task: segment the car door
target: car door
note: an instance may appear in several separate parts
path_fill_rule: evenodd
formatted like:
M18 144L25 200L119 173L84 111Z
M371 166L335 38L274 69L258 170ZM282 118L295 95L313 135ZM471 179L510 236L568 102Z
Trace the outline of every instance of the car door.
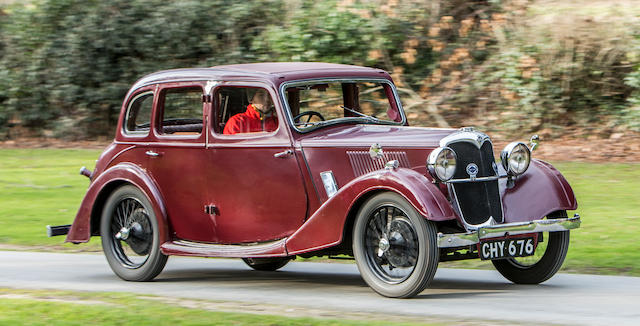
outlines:
M206 138L205 128L209 103L203 101L204 88L202 83L182 82L161 84L157 92L158 96L155 107L152 125L154 140L150 143L146 152L148 159L148 170L156 182L164 200L169 222L175 237L195 241L216 242L215 224L204 210L208 199L208 177L202 173L210 170L211 163L205 150Z
M290 235L300 227L304 221L307 213L307 198L295 151L292 147L289 132L282 112L282 108L274 91L265 85L253 83L234 84L228 83L213 89L212 127L207 149L211 165L209 188L212 202L215 207L214 217L218 242L227 244L270 241L283 238ZM247 95L261 89L268 93L275 114L264 117L260 124L268 126L278 123L275 130L244 132L233 134L224 134L225 126L231 118L236 123L245 118L251 100Z

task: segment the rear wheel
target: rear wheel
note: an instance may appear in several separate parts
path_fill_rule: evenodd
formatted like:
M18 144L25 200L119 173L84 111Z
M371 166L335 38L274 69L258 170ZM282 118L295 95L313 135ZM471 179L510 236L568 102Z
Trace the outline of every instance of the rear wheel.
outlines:
M115 190L106 201L102 214L101 223L101 235L103 251L110 266L116 275L127 281L148 281L156 277L163 270L168 257L160 252L159 243L159 228L152 205L143 192L134 186L126 185Z
M544 232L542 236L543 242L539 242L533 256L493 260L492 262L498 272L499 272L506 278L516 284L538 284L547 280L553 276L559 270L563 263L567 253L569 245L569 231L562 231L558 232ZM548 219L563 218L567 217L566 211L558 211L547 216Z
M413 297L423 291L433 278L435 274L439 260L437 244L437 231L434 223L427 220L415 210L411 204L398 194L388 192L376 195L365 202L359 211L355 223L353 233L353 250L357 265L364 280L372 289L383 296L401 298Z
M286 257L274 257L272 258L243 258L243 260L247 265L255 270L262 271L275 271L285 266L292 258Z

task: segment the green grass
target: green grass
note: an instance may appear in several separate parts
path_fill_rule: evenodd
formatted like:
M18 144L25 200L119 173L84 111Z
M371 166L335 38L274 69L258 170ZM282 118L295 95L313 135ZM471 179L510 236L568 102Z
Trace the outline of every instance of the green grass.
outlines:
M81 201L88 186L88 179L82 176L78 172L81 166L86 166L92 170L101 151L97 150L29 149L1 149L0 154L0 243L19 245L26 245L49 246L61 244L65 237L47 238L45 226L50 225L70 224L73 220Z
M574 189L579 205L577 212L582 216L581 228L573 232L567 260L563 268L576 271L636 275L640 276L640 241L637 240L640 233L640 164L600 164L578 163L559 163L555 165L565 176Z
M92 168L101 151L95 150L22 149L13 150L1 149L0 154L0 244L35 246L42 248L99 250L101 244L94 238L90 243L77 246L68 244L61 248L64 237L46 238L45 224L71 224L88 185L88 180L77 172L82 165ZM563 267L564 271L631 275L640 276L640 242L636 239L640 231L640 164L587 163L564 162L554 164L567 178L575 191L579 205L578 211L583 221L581 228L572 232L569 254ZM491 268L490 263L474 260L452 263L445 263L442 267L449 266Z
M170 325L362 325L388 325L391 321L362 321L339 318L333 319L298 317L287 317L265 314L238 313L218 311L216 303L199 300L183 300L177 301L165 298L146 296L142 298L138 295L123 293L102 293L0 289L0 325L108 325L151 325L155 326ZM435 325L422 323L408 323L398 324L393 321L393 325ZM234 310L241 311L242 303ZM187 302L190 307L184 307Z

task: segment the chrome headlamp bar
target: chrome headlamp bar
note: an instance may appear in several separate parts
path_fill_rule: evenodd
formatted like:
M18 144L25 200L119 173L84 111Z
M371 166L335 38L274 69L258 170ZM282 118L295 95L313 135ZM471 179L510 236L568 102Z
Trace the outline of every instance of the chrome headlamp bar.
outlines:
M484 182L498 180L498 179L507 177L507 175L501 175L503 176L495 175L494 176L482 177L478 177L473 179L469 178L465 179L452 179L446 182L449 183L461 183L480 182Z

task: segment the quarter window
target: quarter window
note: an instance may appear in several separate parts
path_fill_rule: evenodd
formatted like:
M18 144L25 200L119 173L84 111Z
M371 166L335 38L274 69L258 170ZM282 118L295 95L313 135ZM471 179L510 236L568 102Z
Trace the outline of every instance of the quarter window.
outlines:
M153 92L148 92L137 96L131 102L126 114L124 126L125 133L130 134L147 134L149 130L151 115L153 104Z
M168 89L163 91L161 99L162 112L158 130L161 134L180 135L197 135L201 134L203 127L203 114L202 89L199 87L187 87L183 88Z

